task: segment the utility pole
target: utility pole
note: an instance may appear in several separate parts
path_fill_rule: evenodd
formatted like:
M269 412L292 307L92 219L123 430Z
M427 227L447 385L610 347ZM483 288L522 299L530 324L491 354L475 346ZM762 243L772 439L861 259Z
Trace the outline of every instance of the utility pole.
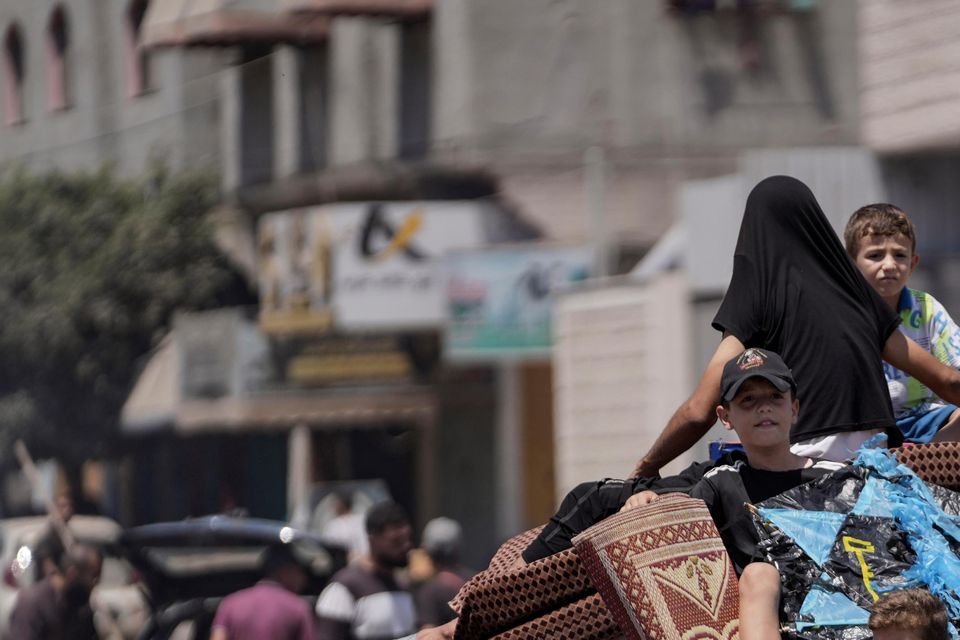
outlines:
M609 275L610 257L609 253L610 249L607 235L606 168L606 160L604 148L595 144L586 150L584 156L584 211L586 228L591 232L594 251L594 271L593 276L601 278Z

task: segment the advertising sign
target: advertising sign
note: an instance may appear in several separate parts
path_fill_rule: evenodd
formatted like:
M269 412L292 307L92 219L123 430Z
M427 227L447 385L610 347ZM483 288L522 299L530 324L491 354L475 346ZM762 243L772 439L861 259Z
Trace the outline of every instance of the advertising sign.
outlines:
M348 329L365 329L383 327L439 327L445 319L441 257L449 250L479 247L486 243L482 219L483 213L479 205L464 203L374 203L365 205L339 205L326 209L347 240L335 246L333 267L334 291L333 307L337 325Z
M261 301L260 325L268 333L316 333L332 327L343 330L391 330L439 327L445 318L441 255L450 250L480 247L488 243L484 217L498 211L490 205L477 202L430 202L384 203L376 202L325 206L266 214L260 219L258 233L258 265Z
M445 347L447 356L453 359L493 359L515 356L547 357L551 346L553 294L559 290L589 277L592 261L592 251L582 247L559 247L531 246L484 251L451 253L445 257L447 313Z

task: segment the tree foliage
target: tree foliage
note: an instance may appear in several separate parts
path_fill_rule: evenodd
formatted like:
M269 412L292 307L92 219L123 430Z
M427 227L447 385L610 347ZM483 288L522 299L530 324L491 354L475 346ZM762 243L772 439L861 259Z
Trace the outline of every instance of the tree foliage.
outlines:
M9 456L11 441L22 436L36 453L74 460L105 452L116 435L119 412L135 378L139 361L163 336L176 309L204 309L228 303L247 303L253 301L239 277L216 247L208 213L216 201L215 183L209 176L171 175L158 168L140 180L121 180L106 168L95 173L32 175L20 170L0 178L0 399L0 456Z

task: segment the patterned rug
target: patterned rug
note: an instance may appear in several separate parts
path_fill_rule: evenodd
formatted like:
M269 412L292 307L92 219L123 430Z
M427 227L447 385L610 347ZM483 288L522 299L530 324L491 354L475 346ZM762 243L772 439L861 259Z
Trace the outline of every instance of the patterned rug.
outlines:
M513 537L502 545L486 569L467 582L450 604L459 617L456 633L457 640L485 640L493 637L503 640L551 639L566 640L606 640L623 636L597 594L573 549L557 554L518 568L514 565L521 553L541 530L537 528Z
M576 552L613 616L628 638L638 640L685 640L699 638L725 640L739 638L737 578L714 524L702 501L672 493L647 506L612 516L574 538Z
M533 529L504 542L486 569L468 582L450 605L461 615L456 637L460 640L497 638L501 640L556 639L606 640L622 636L618 623L629 638L731 640L737 637L738 598L734 573L704 504L681 496L666 496L652 505L610 518L576 538L576 551L570 550L517 569L513 563L541 529ZM928 482L960 490L960 443L939 443L895 449L898 459ZM599 590L607 603L606 607L595 590Z

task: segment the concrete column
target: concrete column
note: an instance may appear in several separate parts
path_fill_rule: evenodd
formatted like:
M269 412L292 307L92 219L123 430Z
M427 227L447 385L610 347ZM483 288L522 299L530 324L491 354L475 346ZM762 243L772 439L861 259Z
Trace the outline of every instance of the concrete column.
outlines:
M445 0L436 4L432 18L435 26L432 30L433 64L432 104L434 108L432 136L439 141L460 138L468 138L476 133L476 113L479 107L476 93L478 93L476 67L474 58L475 34L472 11L484 11L481 5L470 0Z
M389 159L396 158L398 154L399 104L400 41L398 27L394 24L384 24L375 26L370 35L371 52L376 71L371 79L375 84L370 89L369 99L373 108L372 115L371 129L376 132L371 142L371 155L378 159Z
M301 155L302 133L300 129L301 118L300 109L301 102L300 63L297 49L290 46L282 46L274 49L272 58L273 68L274 126L274 177L281 178L292 176L299 172Z
M222 188L225 193L230 193L241 185L241 167L242 163L241 150L241 126L240 115L241 111L242 71L236 65L223 70L220 78L221 90L221 116L220 120L222 147Z
M367 20L363 18L339 17L332 23L330 30L330 91L328 104L330 111L330 143L329 147L331 164L340 165L356 163L365 159L370 135L368 114L370 110L369 99L366 89L369 83L368 74L364 72L364 61L369 65L369 52L365 50L367 28Z
M495 443L496 520L495 525L497 537L503 539L519 533L522 528L522 453L521 426L519 418L523 392L518 364L508 362L500 365L497 374L497 400L498 404Z
M376 159L395 158L397 148L399 61L398 48L399 42L397 25L377 24L367 19L346 17L335 20L331 28L330 44L331 68L329 100L331 143L329 147L331 164L342 165Z
M288 441L287 508L287 512L292 520L299 522L304 514L293 512L297 507L305 505L312 480L311 474L312 458L312 441L310 428L306 425L301 424L296 426L290 431ZM310 514L306 514L308 519Z

